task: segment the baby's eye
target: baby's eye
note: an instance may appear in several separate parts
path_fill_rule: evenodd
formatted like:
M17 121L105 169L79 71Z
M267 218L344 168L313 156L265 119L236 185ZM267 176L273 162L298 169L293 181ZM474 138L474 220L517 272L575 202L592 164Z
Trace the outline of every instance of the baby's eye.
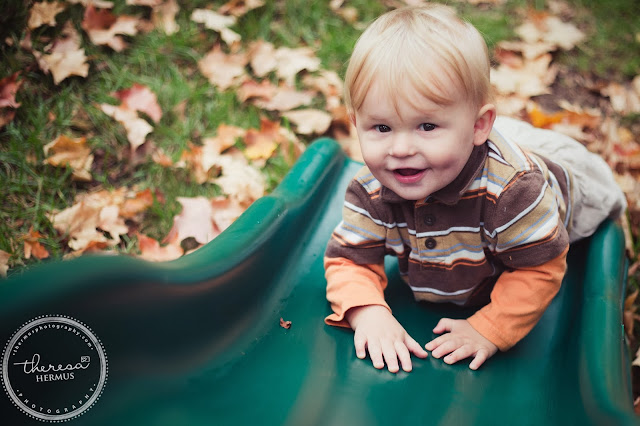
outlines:
M430 131L435 130L436 126L436 125L429 123L422 123L421 125L420 123L419 129L425 131Z
M391 131L391 129L389 126L385 125L375 125L374 128L377 131L382 133Z

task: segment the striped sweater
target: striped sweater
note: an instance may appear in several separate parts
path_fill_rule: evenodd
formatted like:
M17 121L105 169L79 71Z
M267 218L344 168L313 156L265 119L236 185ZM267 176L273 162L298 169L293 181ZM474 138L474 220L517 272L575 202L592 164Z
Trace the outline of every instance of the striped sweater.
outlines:
M343 220L335 229L326 251L327 264L336 264L344 260L356 265L381 265L386 254L397 256L401 275L412 289L416 299L434 302L451 302L465 306L488 305L495 282L505 272L538 267L566 254L569 241L567 230L571 216L571 175L564 167L545 158L526 152L494 131L486 143L475 148L460 175L449 185L423 200L413 201L404 200L380 183L365 166L358 172L347 189L343 211ZM344 280L327 271L328 293L332 306L337 304L330 298L348 297L331 290L332 281ZM351 294L348 285L343 294Z

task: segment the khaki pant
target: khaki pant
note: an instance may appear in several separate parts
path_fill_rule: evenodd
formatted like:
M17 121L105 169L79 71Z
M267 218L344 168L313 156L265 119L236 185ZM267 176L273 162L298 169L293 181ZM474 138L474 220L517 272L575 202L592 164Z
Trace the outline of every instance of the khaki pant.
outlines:
M549 130L536 128L525 122L506 117L498 117L494 126L503 136L514 141L523 148L539 154L555 162L560 163L573 174L573 213L569 235L571 243L594 233L602 221L608 218L617 219L625 210L627 205L625 195L615 181L612 172L606 162L598 155L590 152L579 142L565 135Z

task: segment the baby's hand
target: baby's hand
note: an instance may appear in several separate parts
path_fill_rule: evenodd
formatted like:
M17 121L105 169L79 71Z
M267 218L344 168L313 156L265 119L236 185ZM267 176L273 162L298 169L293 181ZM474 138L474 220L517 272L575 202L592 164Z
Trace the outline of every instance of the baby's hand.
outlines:
M346 317L354 331L354 342L357 358L364 359L368 351L374 367L381 370L385 364L390 372L395 373L399 371L398 359L403 370L409 373L412 369L410 352L420 358L426 358L428 354L405 330L390 312L385 307L378 305L369 305L350 309L347 313Z
M497 346L483 336L478 332L465 320L455 320L443 317L432 331L438 334L446 333L434 339L425 345L425 349L432 352L432 356L436 358L440 358L445 355L444 362L448 364L452 364L468 357L474 357L469 366L472 370L477 370L485 361L496 353L498 349Z

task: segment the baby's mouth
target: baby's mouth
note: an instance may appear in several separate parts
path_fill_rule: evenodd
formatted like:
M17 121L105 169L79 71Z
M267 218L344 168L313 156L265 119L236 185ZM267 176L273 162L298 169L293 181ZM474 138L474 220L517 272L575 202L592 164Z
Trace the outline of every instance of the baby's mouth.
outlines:
M424 170L420 169L406 168L401 168L403 169L398 169L394 170L394 173L396 173L404 177L416 175L422 172Z

